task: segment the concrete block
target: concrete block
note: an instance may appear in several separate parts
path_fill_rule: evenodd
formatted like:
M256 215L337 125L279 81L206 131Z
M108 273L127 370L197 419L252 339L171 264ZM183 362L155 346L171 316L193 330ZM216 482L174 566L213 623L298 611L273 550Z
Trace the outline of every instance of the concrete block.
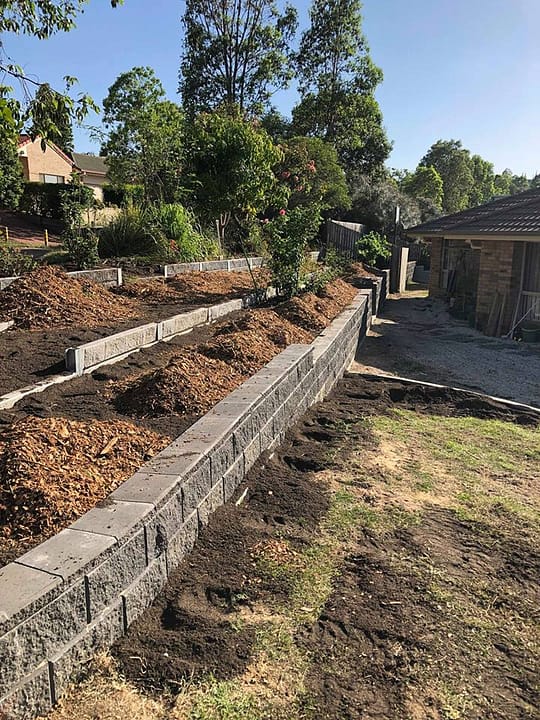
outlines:
M243 270L248 268L248 261L244 258L240 258L236 259L232 259L228 260L228 269L233 271L236 270Z
M97 563L103 554L114 545L115 539L109 536L73 530L67 528L18 558L17 562L23 565L56 575L65 580L87 570L92 563Z
M179 314L166 319L159 323L161 338L167 338L208 322L208 308L201 308L188 312Z
M211 322L219 318L239 310L243 309L243 301L240 297L240 299L231 300L220 304L214 305L209 308L209 321Z
M223 498L224 502L229 501L236 489L243 480L245 476L245 463L243 455L241 455L226 472L223 477Z
M37 716L45 715L52 707L50 688L48 663L44 662L31 675L27 676L12 688L10 692L3 697L0 692L0 718L7 720L28 720Z
M146 543L147 561L150 562L164 553L166 549L169 539L174 536L182 525L184 518L180 483L178 483L175 493L163 504L159 507L151 518L145 523Z
M168 575L176 569L187 553L193 549L197 538L199 525L198 520L198 514L196 510L185 520L180 529L170 540L167 547L167 571Z
M53 653L70 641L86 627L87 621L84 581L82 579L53 601L0 638L0 656L2 660L0 678L0 697L8 695L14 685L30 674Z
M53 703L57 701L64 693L70 682L70 678L74 670L83 663L89 660L98 652L110 647L124 632L123 604L121 598L112 607L100 615L80 634L51 658L49 664L50 675L52 679L51 687Z
M156 597L167 582L167 566L166 555L165 553L152 561L142 574L122 592L122 597L124 605L124 618L126 629L151 605Z
M224 504L224 495L223 482L218 482L200 503L197 509L199 528L207 525L212 514L216 509Z
M179 485L179 473L161 473L154 471L147 465L119 486L109 497L112 501L129 502L158 505L177 490ZM195 464L191 461L187 463L187 459L184 465L190 468ZM169 458L168 461L172 463L173 459ZM201 456L196 456L198 460Z
M213 455L196 470L188 475L183 479L181 493L183 516L185 518L192 514L207 495L211 489L213 484L212 480L211 467L213 459Z
M200 271L201 267L201 262L194 262L192 263L183 263L169 264L162 267L162 272L166 278L175 276L175 275L189 272Z
M211 459L211 470L212 486L222 479L224 475L234 462L238 454L242 452L241 448L237 450L235 447L233 434L231 434L216 448L212 450Z
M267 450L273 441L275 436L274 427L274 420L272 416L269 421L263 425L260 432L260 436L261 452Z
M147 565L146 541L144 529L142 528L126 542L115 547L113 554L93 570L87 574L86 579L88 615L90 621L94 620L107 606L111 605L125 587L130 584L143 572Z
M207 261L201 263L201 271L205 271L228 270L228 260L216 260L214 261Z
M242 453L244 448L257 436L263 423L267 421L266 417L264 418L256 412L252 413L247 413L241 423L237 426L233 432L233 437L235 454L237 456Z
M122 268L104 268L102 269L74 271L66 273L71 277L81 279L87 279L105 286L110 287L116 286L122 284Z
M0 278L0 291L6 288L10 285L16 280L17 280L19 276L10 276L8 277L4 277Z
M14 320L9 320L11 321L0 322L0 333L5 331L12 327L14 324Z
M6 632L23 619L26 613L32 612L39 608L39 601L50 600L50 592L60 585L61 579L57 576L16 563L11 563L0 569L0 635Z
M269 300L274 298L277 296L277 292L275 288L271 286L266 289L266 299Z
M246 475L257 461L261 454L261 439L259 434L248 444L244 448L244 471Z
M112 500L100 506L95 507L70 526L70 529L74 530L97 533L104 535L109 535L118 541L127 536L136 526L141 525L143 520L154 510L154 505L149 503L135 502L127 502Z

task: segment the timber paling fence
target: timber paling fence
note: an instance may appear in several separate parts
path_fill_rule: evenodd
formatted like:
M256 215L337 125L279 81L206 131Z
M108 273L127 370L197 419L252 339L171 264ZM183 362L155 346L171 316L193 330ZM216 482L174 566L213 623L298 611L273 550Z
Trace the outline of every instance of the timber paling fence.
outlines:
M326 230L327 248L335 250L340 254L351 260L356 260L358 256L356 246L357 241L361 238L365 231L365 226L359 223L355 223L332 220L328 220Z

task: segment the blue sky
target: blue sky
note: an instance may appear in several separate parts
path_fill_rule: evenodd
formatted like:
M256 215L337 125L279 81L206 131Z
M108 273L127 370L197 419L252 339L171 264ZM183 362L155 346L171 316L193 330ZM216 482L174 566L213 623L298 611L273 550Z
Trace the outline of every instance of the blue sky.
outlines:
M395 146L388 162L389 166L413 169L431 144L438 139L461 139L465 147L494 163L497 172L507 167L519 174L535 175L540 169L540 134L537 127L540 114L540 41L540 0L364 0L364 27L373 59L384 71L384 81L377 92L388 134ZM59 88L64 74L78 76L80 88L100 102L119 73L141 64L153 67L172 100L176 99L183 3L173 0L125 0L125 6L112 10L107 0L91 0L76 30L44 41L7 35L3 39L5 51L30 74ZM75 130L76 149L83 152L97 150L84 130ZM297 98L293 89L276 96L279 109L287 114ZM301 26L307 23L309 2L297 2ZM98 116L87 122L99 125Z

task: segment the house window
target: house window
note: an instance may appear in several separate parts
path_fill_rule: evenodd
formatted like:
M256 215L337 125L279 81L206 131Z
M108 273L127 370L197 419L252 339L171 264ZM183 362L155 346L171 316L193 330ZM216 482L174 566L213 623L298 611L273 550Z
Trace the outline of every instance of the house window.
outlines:
M65 177L63 176L47 174L40 174L40 182L48 184L63 184L65 181Z

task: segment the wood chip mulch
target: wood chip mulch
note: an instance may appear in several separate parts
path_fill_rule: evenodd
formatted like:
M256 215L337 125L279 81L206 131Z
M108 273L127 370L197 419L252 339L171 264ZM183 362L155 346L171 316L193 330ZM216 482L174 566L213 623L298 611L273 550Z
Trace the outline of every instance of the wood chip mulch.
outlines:
M323 330L340 311L353 300L357 292L355 288L340 279L337 279L327 285L324 291L319 295L312 293L306 293L293 298L278 309L279 314L294 324L311 332L317 333Z
M170 439L127 422L109 421L78 422L60 418L39 418L29 416L16 422L2 434L0 445L0 539L20 539L44 533L51 535L75 520L98 503L169 443Z
M60 268L53 266L41 266L0 291L0 320L13 320L16 327L29 330L68 326L72 324L79 324L89 327L98 326L108 321L122 320L135 316L136 307L131 300L118 298L105 287L90 280L70 277Z
M127 380L121 384L113 400L115 406L123 413L140 417L157 417L170 414L189 415L198 415L206 413L209 409L242 383L246 378L231 366L221 360L207 357L194 348L184 350L174 355L167 365L151 372L143 374Z
M192 272L178 275L168 281L168 285L178 292L182 297L189 298L200 295L223 295L248 292L254 291L254 287L250 271L211 271L209 272ZM254 268L253 274L258 287L263 288L268 285L270 278L270 272L263 268Z

